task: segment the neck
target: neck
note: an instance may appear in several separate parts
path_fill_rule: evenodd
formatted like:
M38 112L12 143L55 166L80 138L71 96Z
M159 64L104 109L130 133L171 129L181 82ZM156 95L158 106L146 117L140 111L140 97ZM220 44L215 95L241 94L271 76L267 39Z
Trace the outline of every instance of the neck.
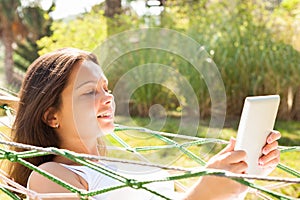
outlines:
M77 153L81 153L95 155L99 155L97 148L97 139L88 140L84 140L80 138L72 138L72 140L68 139L69 140L62 140L62 142L60 146L60 148L67 149L73 151Z
M74 152L79 153L94 155L98 156L99 154L99 152L97 146L98 146L97 139L87 141L79 138L72 138L72 140L68 139L69 140L62 140L62 142L60 146L61 149L64 149L69 150ZM55 156L54 161L66 164L75 164L74 162L63 156Z

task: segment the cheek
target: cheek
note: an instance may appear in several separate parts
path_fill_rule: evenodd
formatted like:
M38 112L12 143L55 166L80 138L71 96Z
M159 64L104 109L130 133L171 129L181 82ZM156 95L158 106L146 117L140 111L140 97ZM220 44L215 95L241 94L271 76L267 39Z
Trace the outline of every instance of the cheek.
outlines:
M73 114L72 107L70 104L69 106L65 106L61 112L60 121L60 130L64 138L68 138L76 136L78 132L77 127L79 120L76 119L78 119L78 115L77 117Z
M116 105L113 97L112 104L112 108L115 115Z
M97 136L101 131L97 120L95 106L94 107L94 102L89 102L87 101L83 103L74 103L73 110L73 119L75 126L77 132L78 132L80 136L85 138L86 137Z
M73 101L73 109L72 107L73 113L73 117L77 124L83 124L88 125L85 123L93 117L95 117L95 112L94 101L87 99L88 100L82 99L84 100Z

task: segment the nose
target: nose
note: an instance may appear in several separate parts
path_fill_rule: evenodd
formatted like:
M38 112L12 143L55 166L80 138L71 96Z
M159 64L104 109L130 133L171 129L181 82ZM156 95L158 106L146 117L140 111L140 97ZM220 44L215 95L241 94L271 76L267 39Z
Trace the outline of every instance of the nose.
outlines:
M104 105L107 105L112 103L114 98L114 97L111 93L105 92L105 96L103 101Z
M99 96L100 97L96 98L96 101L100 103L102 105L109 105L113 103L114 97L111 93L108 92L103 90L100 94L99 92Z

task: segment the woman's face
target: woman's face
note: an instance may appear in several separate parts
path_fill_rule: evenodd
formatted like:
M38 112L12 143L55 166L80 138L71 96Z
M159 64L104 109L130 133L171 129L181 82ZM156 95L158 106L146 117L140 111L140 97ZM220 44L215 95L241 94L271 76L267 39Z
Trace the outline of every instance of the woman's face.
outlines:
M93 139L96 137L112 132L114 128L113 119L114 121L114 101L113 96L108 89L108 81L100 67L92 61L86 60L74 67L66 87L62 93L62 105L59 112L59 120L60 126L57 132L61 132L65 136L74 137L74 133L79 135L81 139Z

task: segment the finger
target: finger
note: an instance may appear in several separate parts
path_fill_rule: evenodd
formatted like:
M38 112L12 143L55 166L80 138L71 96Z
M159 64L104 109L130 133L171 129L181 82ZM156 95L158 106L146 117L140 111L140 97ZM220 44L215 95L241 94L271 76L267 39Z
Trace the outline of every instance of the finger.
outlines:
M267 143L269 144L281 138L281 133L278 131L275 130L271 131L271 132L267 138Z
M264 165L274 159L279 159L280 155L280 151L276 149L276 150L271 151L269 154L265 155L260 158L259 159L259 165L263 166Z
M242 150L237 150L239 151L226 152L228 153L224 154L225 158L224 157L224 162L226 162L230 164L233 164L241 162L246 160L246 152Z
M266 155L272 151L277 149L278 147L278 143L279 142L275 141L269 144L267 144L263 147L262 152L265 156Z
M243 161L242 162L231 164L230 167L229 171L233 172L234 173L245 173L248 167L247 163Z
M236 139L232 138L230 138L229 144L223 149L218 153L221 154L219 155L224 154L228 152L234 151L235 143L236 143Z
M278 164L280 162L280 158L278 157L268 162L261 166L264 168L275 168Z

